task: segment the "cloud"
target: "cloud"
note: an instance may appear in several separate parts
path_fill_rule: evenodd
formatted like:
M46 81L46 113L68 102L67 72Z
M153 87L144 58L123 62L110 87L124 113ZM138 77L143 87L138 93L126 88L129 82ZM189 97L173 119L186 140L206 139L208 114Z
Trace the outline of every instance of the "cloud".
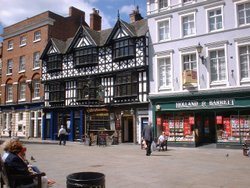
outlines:
M92 8L94 7L93 3L94 3L98 0L34 0L1 0L1 4L5 6L0 6L0 24L6 27L23 20L49 10L62 16L68 17L69 6L73 6L84 11L86 16L86 22L89 23L89 14L92 13ZM103 22L103 26L101 27L105 28L110 27L110 22L102 12L100 12Z
M127 15L131 13L132 13L132 12L135 8L135 6L133 5L124 5L126 6L122 6L120 10L120 13L127 14Z

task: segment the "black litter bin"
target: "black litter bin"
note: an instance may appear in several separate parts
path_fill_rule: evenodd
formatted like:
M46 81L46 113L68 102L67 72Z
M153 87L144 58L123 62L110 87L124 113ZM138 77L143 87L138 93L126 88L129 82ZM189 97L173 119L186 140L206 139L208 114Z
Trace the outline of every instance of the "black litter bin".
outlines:
M74 173L67 176L67 188L80 188L78 187L85 188L105 188L105 175L101 173L95 172L77 172L79 173Z

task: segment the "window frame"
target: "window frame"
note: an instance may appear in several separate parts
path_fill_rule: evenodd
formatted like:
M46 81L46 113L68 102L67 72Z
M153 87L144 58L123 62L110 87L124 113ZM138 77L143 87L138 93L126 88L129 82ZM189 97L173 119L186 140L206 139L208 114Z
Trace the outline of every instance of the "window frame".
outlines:
M208 53L210 69L209 75L210 77L210 85L216 84L218 83L222 83L226 81L227 79L227 66L226 68L227 64L226 57L227 57L226 55L226 51L224 47L219 47L221 48L209 49ZM216 80L212 79L212 61L211 54L212 52L216 52L216 56L217 57L213 58L216 62L216 72L217 78ZM223 72L220 71L221 68L219 67L220 59L224 59L224 75L221 75ZM224 56L223 57L219 57L218 51L219 53L219 51L223 51L224 52ZM223 78L220 78L221 77Z
M7 50L9 51L14 49L14 41L13 40L9 40L8 42L8 46Z
M24 72L25 72L26 56L24 55L23 55L19 57L19 73Z
M250 43L242 45L240 45L238 47L239 64L239 76L240 82L249 81L250 81ZM241 58L242 56L246 56L246 61L247 69L245 68L243 68L243 70L248 70L248 76L246 77L242 77L242 68ZM240 48L242 48L245 47L247 48L246 52L247 53L242 55L240 51L241 51Z
M6 84L6 103L13 102L13 84Z
M25 36L21 36L20 39L20 45L19 46L21 47L26 46L27 42L27 37Z
M168 8L170 5L169 3L171 2L168 0L158 0L158 9L160 10Z
M13 71L13 59L8 59L7 61L7 65L6 69L7 67L6 74L8 75L12 75Z
M46 64L47 72L50 73L54 72L58 72L62 70L62 62L63 58L61 54L49 54L46 59Z
M171 28L170 27L171 23L170 25L170 18L162 20L159 20L157 23L157 41L160 42L171 40L170 33ZM166 24L164 28L162 26L161 29L162 27L164 31L165 31L163 35L167 37L163 37L163 39L161 39L160 35L161 37L160 30L161 32L160 25L161 24L163 23L167 23ZM166 32L167 31L169 32Z
M65 99L65 88L63 83L55 82L50 84L49 85L49 103L55 104L56 103L64 103Z
M98 64L98 48L96 47L85 47L77 49L74 52L74 67L76 68L80 67L93 66Z
M136 55L136 46L135 48L136 43L135 38L131 38L125 37L127 38L118 39L114 41L113 46L112 56L114 61L117 61L125 59L130 59L135 57Z
M33 53L33 69L39 69L41 65L40 60L40 53L41 52L37 51Z
M41 41L41 31L39 30L40 31L35 31L34 34L34 38L33 42L36 42Z
M250 2L248 1L243 1L245 2L240 2L236 4L236 9L237 21L238 27L247 26L245 25L250 25L250 16L249 18L249 22L247 23L246 11L248 10L249 12L250 10ZM244 10L243 14L244 12L244 16L243 20L244 18L244 23L242 24L240 24L240 17L239 13L240 14L239 10L239 6L240 6L242 5L244 6ZM249 4L249 9L246 10L245 6L247 4Z
M26 84L23 80L22 82L19 82L18 87L18 101L25 101L26 99L26 93L25 95L26 91Z
M171 89L173 83L172 82L172 67L171 56L160 56L162 57L157 57L157 61L158 79L158 90L162 90ZM161 75L166 75L166 77L165 81L161 81ZM162 60L163 60L163 62L159 62ZM169 66L169 70L167 70L168 68ZM159 65L162 64L164 65ZM163 84L160 83L162 82ZM168 64L170 65L167 65Z
M219 7L214 7L210 9L208 9L206 10L207 18L207 31L208 33L213 32L221 31L224 30L224 11L223 6L217 6ZM221 15L220 13L221 19L221 28L217 28L217 24L219 22L215 21L215 26L216 28L213 30L211 30L210 25L211 21L210 23L210 18L211 18L209 14L212 12L214 12L218 10L220 9L221 11ZM217 17L219 16L216 15L214 16L217 21Z
M41 83L39 79L36 79L32 80L32 90L33 88L32 93L32 98L33 100L38 99L40 99L40 91Z
M188 13L186 14L180 15L181 33L181 37L184 38L194 36L196 35L196 16L195 12L190 12L192 13ZM193 28L189 28L186 30L190 30L194 32L193 33L187 34L185 34L184 29L185 31L184 26L184 18L186 18L187 16L188 20L187 24L190 25L190 23L193 23ZM189 17L192 16L193 16L193 18L190 22Z

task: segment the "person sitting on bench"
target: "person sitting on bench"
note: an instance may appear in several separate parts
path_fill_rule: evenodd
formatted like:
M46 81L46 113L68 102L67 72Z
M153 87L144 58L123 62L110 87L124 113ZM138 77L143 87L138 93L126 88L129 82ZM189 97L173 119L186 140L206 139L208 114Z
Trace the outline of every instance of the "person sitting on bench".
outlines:
M166 137L165 132L161 132L163 133L159 136L158 140L159 150L159 151L163 150L161 151L167 150L167 135Z

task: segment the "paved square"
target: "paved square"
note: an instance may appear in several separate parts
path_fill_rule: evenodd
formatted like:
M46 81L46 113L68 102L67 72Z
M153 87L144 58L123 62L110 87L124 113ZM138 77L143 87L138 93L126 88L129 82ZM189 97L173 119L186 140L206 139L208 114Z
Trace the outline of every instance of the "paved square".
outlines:
M242 150L207 148L202 147L196 148L187 148L169 147L169 150L165 152L154 151L151 156L145 156L145 150L141 150L140 145L128 144L123 144L105 147L93 146L89 147L80 143L67 142L67 146L61 146L54 144L24 144L28 147L27 154L28 160L32 155L36 160L33 164L38 166L41 170L45 172L49 178L56 181L52 188L62 188L66 187L66 179L67 175L77 172L86 172L91 171L105 173L106 187L111 188L163 188L167 187L172 188L243 188L249 187L250 179L249 180L250 170L250 158L242 155Z

